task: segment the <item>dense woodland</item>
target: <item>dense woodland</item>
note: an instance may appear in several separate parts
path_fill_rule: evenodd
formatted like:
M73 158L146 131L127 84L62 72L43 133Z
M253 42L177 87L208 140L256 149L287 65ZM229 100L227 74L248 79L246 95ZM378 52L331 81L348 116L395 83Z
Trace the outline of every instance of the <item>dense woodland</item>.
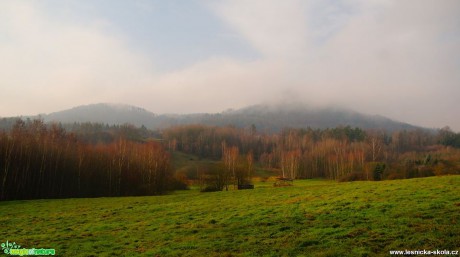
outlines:
M257 170L266 170L280 177L293 179L314 178L326 178L340 181L398 179L460 173L460 134L452 132L448 127L436 132L422 129L387 132L374 130L364 130L347 126L328 129L285 129L279 133L259 133L254 125L244 129L227 126L223 127L199 125L176 126L159 131L151 131L143 127L138 128L130 125L111 126L93 123L47 124L40 120L25 120L18 119L11 127L0 132L0 200L19 199L145 195L161 194L169 190L182 189L197 179L205 184L205 190L223 190L232 185L250 184ZM198 171L192 176L188 174L177 174L171 167L171 153L176 151L191 154L207 160L214 160L218 165Z
M232 127L210 127L199 125L187 125L164 130L163 136L167 143L168 149L175 150L197 155L203 158L222 159L227 164L229 148L233 154L234 166L242 168L251 166L247 160L251 156L250 163L255 162L263 168L277 171L279 176L290 178L325 178L344 181L353 180L370 180L397 179L460 173L460 138L460 134L453 133L448 127L436 132L421 129L389 132L346 127L341 127L330 129L284 129L281 133L273 134L258 134L255 125L245 129L240 129ZM248 175L251 170L246 168Z
M26 121L18 120L9 132L0 132L0 200L19 199L49 198L84 197L138 195L151 195L160 194L169 189L174 189L175 182L172 176L169 154L160 143L152 141L138 142L131 138L143 130L136 130L136 134L128 133L135 130L130 126L107 127L105 133L97 133L101 126L85 124L81 126L80 135L75 133L67 133L63 127L56 124L46 125L41 120Z

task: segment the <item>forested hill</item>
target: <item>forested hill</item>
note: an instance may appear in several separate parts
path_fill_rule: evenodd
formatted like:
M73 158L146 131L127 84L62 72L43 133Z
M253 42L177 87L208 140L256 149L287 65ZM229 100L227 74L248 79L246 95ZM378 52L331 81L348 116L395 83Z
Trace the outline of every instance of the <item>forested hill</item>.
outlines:
M195 124L222 126L230 125L242 128L255 127L260 132L278 132L284 128L333 128L341 126L359 127L363 129L383 129L389 131L420 128L409 124L392 120L378 115L367 115L357 112L340 108L310 108L300 104L256 105L236 110L229 110L224 112L211 114L206 113L196 114L155 114L142 108L126 105L102 104L94 104L74 108L41 116L45 122L59 122L63 123L86 122L109 124L120 124L129 123L139 127L143 125L150 129L160 129L176 125Z
M138 126L144 125L151 127L155 127L156 115L142 108L128 105L99 103L101 104L96 104L81 106L66 110L52 113L47 115L42 115L42 118L47 122L52 122L52 121L64 123L84 122L99 123L114 125L129 123Z
M395 121L385 117L377 115L366 115L354 111L341 108L311 108L298 104L290 104L286 105L256 105L236 110L228 111L220 114L206 115L202 115L201 119L199 123L210 125L233 125L239 127L250 127L253 123L260 132L278 132L284 128L304 128L308 127L321 129L345 126L358 127L364 129L382 129L390 131L421 128L416 126L401 122Z

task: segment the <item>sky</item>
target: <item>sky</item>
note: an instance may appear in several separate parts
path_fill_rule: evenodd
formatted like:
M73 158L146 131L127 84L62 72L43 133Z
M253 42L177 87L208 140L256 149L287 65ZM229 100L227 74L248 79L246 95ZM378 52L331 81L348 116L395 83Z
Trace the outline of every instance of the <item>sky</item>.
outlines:
M97 103L121 103L142 107L155 113L171 113L220 112L231 108L235 109L255 104L285 101L301 102L312 106L342 106L362 113L383 115L393 119L431 128L450 126L455 132L460 130L460 0L188 0L0 0L0 117L48 113L82 105Z

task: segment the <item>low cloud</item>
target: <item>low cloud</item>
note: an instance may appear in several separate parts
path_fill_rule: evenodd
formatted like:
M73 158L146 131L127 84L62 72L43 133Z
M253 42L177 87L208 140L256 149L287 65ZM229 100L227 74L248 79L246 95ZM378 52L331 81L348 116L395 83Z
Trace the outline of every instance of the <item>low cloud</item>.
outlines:
M457 99L460 94L460 30L460 2L456 0L435 1L421 0L398 1L394 0L290 1L270 1L223 0L200 2L224 24L222 33L250 46L257 57L241 58L228 54L215 55L178 70L159 73L155 67L161 67L161 61L143 53L122 34L108 33L113 25L110 20L85 21L85 25L51 18L39 2L1 1L0 6L0 46L0 87L2 91L0 106L2 116L54 111L82 104L98 102L119 102L138 105L158 113L216 112L262 102L287 98L317 105L341 105L368 113L385 115L395 119L429 127L440 127L448 125L460 131L457 111L460 107L460 103Z
M40 2L26 1L1 1L0 6L0 30L2 34L7 35L4 40L0 40L0 69L3 73L0 77L0 83L2 91L0 109L9 111L0 115L17 115L32 114L36 112L50 112L81 104L102 101L114 101L121 100L122 94L131 88L135 88L136 84L146 80L146 76L153 78L154 72L149 61L134 51L130 51L123 43L122 39L107 34L100 27L102 23L98 20L91 25L86 24L85 26L56 21L49 18L41 10Z
M308 102L335 104L344 105L361 111L384 114L397 119L427 126L442 126L448 123L460 130L460 123L454 118L456 109L460 108L457 98L460 92L458 85L460 78L458 73L460 54L460 32L455 24L460 24L460 2L454 0L441 2L426 1L338 1L340 8L330 8L338 6L331 4L327 5L322 1L311 1L307 3L294 1L266 1L247 4L248 1L222 1L215 9L236 31L246 36L248 41L271 63L278 61L285 64L284 71L277 73L286 82ZM247 86L253 84L247 80ZM264 80L263 75L259 80Z

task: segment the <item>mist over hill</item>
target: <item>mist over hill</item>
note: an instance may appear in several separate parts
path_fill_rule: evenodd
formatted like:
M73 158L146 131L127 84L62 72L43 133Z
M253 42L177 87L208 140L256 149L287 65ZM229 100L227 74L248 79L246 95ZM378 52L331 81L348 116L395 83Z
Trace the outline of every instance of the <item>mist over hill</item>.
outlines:
M98 104L94 104L75 107L70 109L56 112L46 115L42 115L42 118L47 122L55 122L68 123L81 122L102 123L111 125L129 123L138 126L144 125L150 127L155 127L154 122L157 118L155 114L142 108L128 105L116 104L100 103Z
M276 105L263 104L246 107L241 109L220 114L210 115L203 117L202 123L216 125L224 125L228 124L240 127L248 127L255 124L259 131L270 132L275 132L287 127L294 128L332 128L340 126L344 126L359 127L365 129L381 129L391 131L405 129L416 129L416 126L401 122L395 121L385 117L377 115L368 115L342 108L334 107L330 107L316 108L298 104L280 104Z
M142 108L128 105L100 103L82 106L41 116L45 122L59 122L64 123L85 122L102 123L111 125L129 123L138 126L145 126L150 129L160 129L176 125L193 124L199 124L221 126L249 127L255 125L259 132L277 132L286 127L295 128L330 128L340 126L346 126L359 127L365 129L381 129L388 130L415 129L420 127L387 118L379 115L368 115L342 108L334 107L315 108L300 104L259 104L235 110L229 110L219 113L175 114L155 114Z

